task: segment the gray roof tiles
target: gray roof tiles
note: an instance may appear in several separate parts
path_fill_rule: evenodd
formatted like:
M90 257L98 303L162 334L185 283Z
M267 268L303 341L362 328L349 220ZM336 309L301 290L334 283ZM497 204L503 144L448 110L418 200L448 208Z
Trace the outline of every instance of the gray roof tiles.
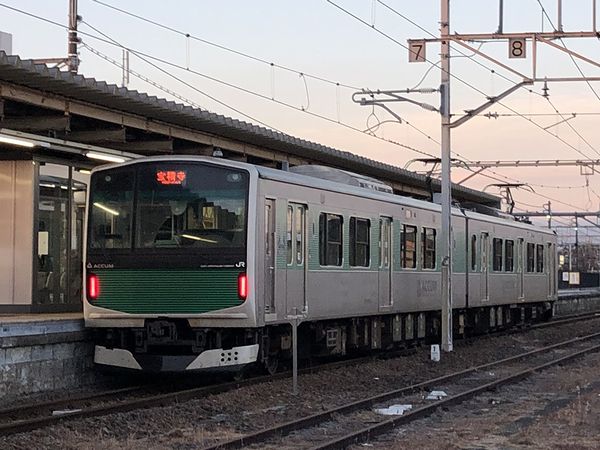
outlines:
M395 166L289 135L263 127L179 103L125 88L102 81L52 68L0 52L0 79L22 86L38 89L45 92L91 103L112 109L149 118L203 132L224 137L275 150L283 150L297 156L307 157L323 163L332 165L378 178L423 187L427 185L426 177ZM460 186L455 184L453 188L454 195L473 201L488 203L499 203L498 197ZM439 191L440 181L433 179L432 184L434 190Z

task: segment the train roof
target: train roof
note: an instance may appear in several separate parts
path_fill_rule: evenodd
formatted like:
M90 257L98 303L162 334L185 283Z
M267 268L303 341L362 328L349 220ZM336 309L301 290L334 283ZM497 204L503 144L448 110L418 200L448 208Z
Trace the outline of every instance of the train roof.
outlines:
M434 203L399 195L346 184L306 175L232 160L205 156L185 155L175 156L157 156L140 158L117 164L108 164L95 168L92 172L146 162L179 160L185 161L208 162L212 164L249 170L258 174L259 178L340 193L376 200L394 203L405 206L441 213L441 205ZM553 231L527 223L495 216L483 214L470 210L453 206L453 215L466 217L500 225L507 225L531 231L554 235Z
M441 205L434 203L390 193L328 180L266 167L256 166L261 178L325 190L333 192L339 192L371 199L391 202L412 207L441 213ZM502 225L509 225L515 227L554 235L553 231L527 223L500 217L484 214L471 210L453 207L453 214L457 216L465 216L469 218Z

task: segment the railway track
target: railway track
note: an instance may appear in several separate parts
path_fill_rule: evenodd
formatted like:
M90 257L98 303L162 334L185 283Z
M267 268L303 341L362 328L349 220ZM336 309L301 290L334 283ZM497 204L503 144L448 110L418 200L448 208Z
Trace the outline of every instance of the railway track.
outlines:
M258 448L291 448L338 449L361 443L390 431L399 425L422 418L433 413L439 408L455 405L503 385L517 382L537 372L572 360L600 350L600 333L595 333L537 349L511 357L464 370L360 400L316 414L284 423L208 447L209 449ZM388 416L375 412L374 407L384 408L390 404L410 406L403 415ZM439 393L430 398L422 393L433 389Z
M244 380L183 389L160 387L156 385L134 386L55 400L0 409L0 436L29 431L59 423L64 421L112 414L157 406L163 406L176 402L182 402L212 394L218 394L242 387L286 378L290 376L290 372L284 372L269 376L258 376ZM406 349L380 355L355 358L301 369L300 374L311 373L364 363L379 357L387 358L401 356L414 351L414 349ZM566 317L562 319L530 326L526 330L541 328L600 318L600 313L589 313ZM519 330L509 330L506 332L519 332ZM499 332L488 336L498 336Z

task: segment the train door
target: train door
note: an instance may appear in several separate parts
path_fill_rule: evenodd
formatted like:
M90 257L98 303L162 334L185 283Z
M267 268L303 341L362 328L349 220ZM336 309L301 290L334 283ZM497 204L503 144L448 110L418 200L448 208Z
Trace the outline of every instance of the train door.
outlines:
M388 217L381 217L379 221L379 230L380 234L379 247L379 271L378 275L379 295L379 304L380 308L390 307L393 303L392 294L392 255L391 251L392 245L392 219Z
M287 272L286 295L286 314L295 314L305 309L306 305L305 287L306 283L306 215L307 208L306 205L295 203L289 203L287 207L286 218L286 264Z
M482 279L481 281L482 291L481 295L482 301L489 301L489 237L488 233L481 233L481 275Z
M546 265L548 273L547 275L548 283L548 298L553 297L555 293L556 267L556 254L555 245L551 243L547 243L547 263Z
M517 273L518 295L519 300L524 298L524 238L518 238L517 243Z
M266 199L265 203L264 218L265 227L264 229L265 233L264 240L265 244L264 263L264 307L266 312L274 312L275 308L274 282L275 268L275 201L271 199Z

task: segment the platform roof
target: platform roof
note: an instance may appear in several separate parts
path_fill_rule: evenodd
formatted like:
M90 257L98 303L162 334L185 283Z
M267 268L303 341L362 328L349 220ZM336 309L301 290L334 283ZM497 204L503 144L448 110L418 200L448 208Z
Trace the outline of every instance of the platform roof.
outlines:
M43 135L84 142L103 143L108 147L143 154L196 153L219 147L232 156L240 155L250 162L264 163L288 160L291 165L306 164L323 164L371 176L391 185L397 193L422 197L431 191L438 192L442 188L439 181L395 166L289 135L267 128L129 89L81 75L71 73L0 52L0 99L6 103L0 111L0 128L28 131ZM500 202L498 197L454 184L453 197L459 201L472 202L498 207Z

